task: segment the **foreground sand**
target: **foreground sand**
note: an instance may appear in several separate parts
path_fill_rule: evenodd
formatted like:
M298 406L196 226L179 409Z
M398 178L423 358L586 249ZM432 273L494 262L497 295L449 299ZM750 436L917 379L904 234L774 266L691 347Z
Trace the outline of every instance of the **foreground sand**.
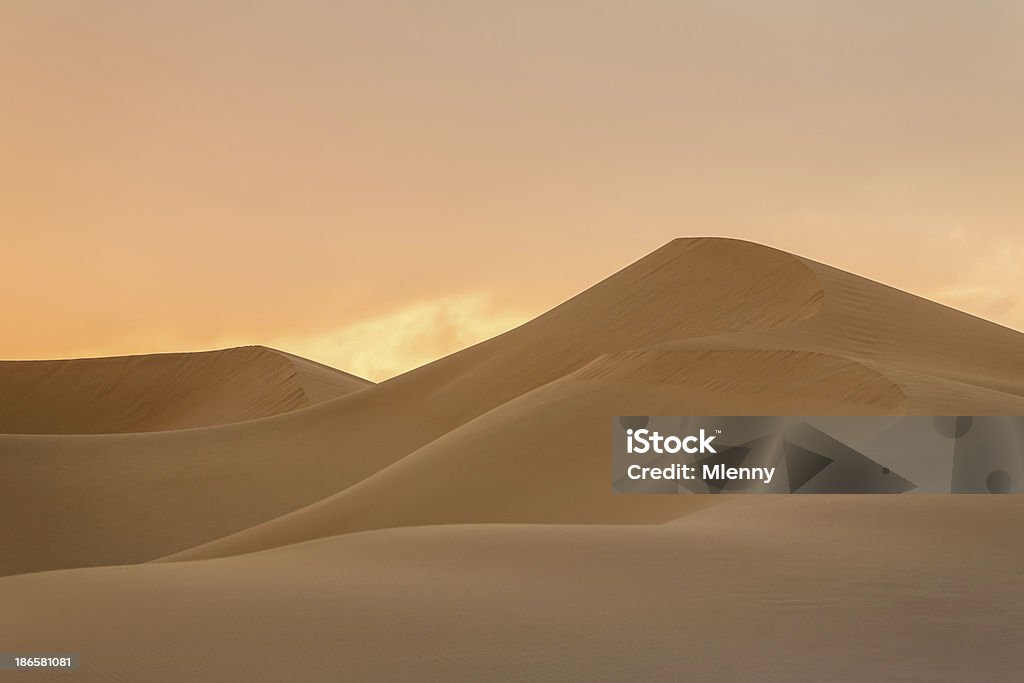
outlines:
M0 629L8 648L73 651L83 654L82 668L67 681L133 681L541 680L548 681L704 680L713 681L1015 681L1024 664L1024 583L1020 579L1020 560L1024 553L1024 497L825 497L740 499L661 526L565 526L465 525L386 530L328 538L251 555L208 561L50 572L7 578L0 585L6 609L0 612Z
M210 419L202 426L142 433L66 434L137 429L81 429L75 409L51 413L42 402L19 418L62 427L54 434L0 435L0 497L7 513L0 530L0 634L7 650L79 651L85 664L75 680L183 680L492 679L924 680L994 680L1024 663L1020 581L1014 575L1024 558L1020 496L850 497L620 496L611 494L608 465L608 417L622 414L1024 414L1024 335L794 255L731 239L677 240L521 328L376 386L314 370L324 393L304 407L278 402L261 414L223 418L208 390L192 398ZM277 363L249 366L230 397L233 405L251 406L265 386L284 386Z

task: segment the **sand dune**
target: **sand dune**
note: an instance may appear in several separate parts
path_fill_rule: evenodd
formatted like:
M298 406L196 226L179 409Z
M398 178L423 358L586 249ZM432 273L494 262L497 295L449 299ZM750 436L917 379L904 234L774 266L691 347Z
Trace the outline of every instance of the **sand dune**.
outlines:
M252 551L332 534L402 525L487 522L638 523L670 520L709 503L688 497L618 498L608 491L606 434L580 425L606 425L608 415L643 413L883 413L1024 413L1024 346L1019 333L784 252L735 240L696 239L675 241L520 328L389 381L319 405L255 421L183 431L107 436L0 436L1 495L22 513L22 524L0 526L0 573L138 562L174 555L181 560Z
M0 434L87 434L160 431L244 421L286 412L365 388L370 382L307 360L259 346L205 352L49 361L0 361Z
M1024 664L1024 586L1018 575L1024 544L1024 497L839 497L743 498L662 526L471 525L396 529L334 537L245 556L208 561L52 572L0 579L0 630L8 647L23 651L62 649L83 653L79 681L281 681L389 680L604 681L642 680L807 681L917 681L1014 680Z
M0 579L0 631L15 650L81 650L94 660L80 680L251 680L369 678L607 680L692 677L757 680L965 680L979 660L997 674L1021 665L1020 584L1014 578L1022 557L1019 497L841 497L623 496L611 494L608 476L608 423L616 414L1024 414L1024 335L813 261L755 244L725 239L679 239L515 330L375 386L293 356L263 349L224 351L220 357L153 357L0 368L22 378L7 384L0 402L0 424L31 426L0 436L0 498L10 513L0 528L0 574L42 573Z
M483 395L488 379L475 374L484 363L504 374L542 364L549 349L563 359L562 343L577 351L588 343L592 357L558 379L526 392L432 441L376 475L310 507L177 555L174 559L192 559L248 552L338 533L426 523L483 522L660 522L707 501L620 500L606 492L607 472L602 467L608 436L602 428L578 429L578 425L604 425L613 414L1024 414L1024 335L835 269L756 245L728 240L679 240L540 318L504 336L474 350L478 364L430 395L434 410L472 403L470 385ZM459 365L461 353L399 379L409 385L427 373ZM770 281L750 265L759 255L769 265ZM607 335L592 328L604 320L612 321ZM738 312L730 323L719 318L727 309ZM753 291L766 292L764 300L748 295Z

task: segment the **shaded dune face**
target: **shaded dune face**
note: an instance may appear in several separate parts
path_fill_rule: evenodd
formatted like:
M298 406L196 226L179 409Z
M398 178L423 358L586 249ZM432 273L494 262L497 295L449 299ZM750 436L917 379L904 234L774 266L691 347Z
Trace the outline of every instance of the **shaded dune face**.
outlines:
M239 422L286 412L365 388L372 383L339 371L263 347L255 346L206 352L50 361L0 361L0 434L88 434L161 431Z
M67 567L221 557L366 530L451 523L658 523L680 518L715 502L696 496L619 497L610 492L607 468L607 418L617 414L1024 414L1024 336L957 311L775 249L736 240L678 239L521 327L393 379L332 400L251 421L151 434L21 437L0 435L0 495L21 514L21 526L0 525L0 574Z

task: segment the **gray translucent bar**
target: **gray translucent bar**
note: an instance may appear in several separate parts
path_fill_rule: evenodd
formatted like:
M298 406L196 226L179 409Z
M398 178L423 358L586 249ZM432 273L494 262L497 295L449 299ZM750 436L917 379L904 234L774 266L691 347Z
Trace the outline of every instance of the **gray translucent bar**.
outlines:
M616 416L612 422L612 488L614 492L649 494L785 493L1024 493L1024 416Z
M78 669L80 657L76 654L61 654L17 653L13 654L5 653L0 653L0 670L26 670Z

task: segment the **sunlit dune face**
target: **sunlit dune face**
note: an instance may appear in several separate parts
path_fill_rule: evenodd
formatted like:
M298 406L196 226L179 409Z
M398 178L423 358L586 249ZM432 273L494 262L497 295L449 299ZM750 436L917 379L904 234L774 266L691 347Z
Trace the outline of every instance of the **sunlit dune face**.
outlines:
M715 3L446 3L443 9L416 4L252 3L39 3L18 0L0 7L0 86L9 105L0 109L1 358L41 358L208 348L265 342L379 379L443 355L538 314L677 236L726 235L766 243L942 301L1018 329L1024 328L1024 200L1020 191L1024 144L1024 10L1009 4L905 3L882 9L856 3L746 4L738 10Z

